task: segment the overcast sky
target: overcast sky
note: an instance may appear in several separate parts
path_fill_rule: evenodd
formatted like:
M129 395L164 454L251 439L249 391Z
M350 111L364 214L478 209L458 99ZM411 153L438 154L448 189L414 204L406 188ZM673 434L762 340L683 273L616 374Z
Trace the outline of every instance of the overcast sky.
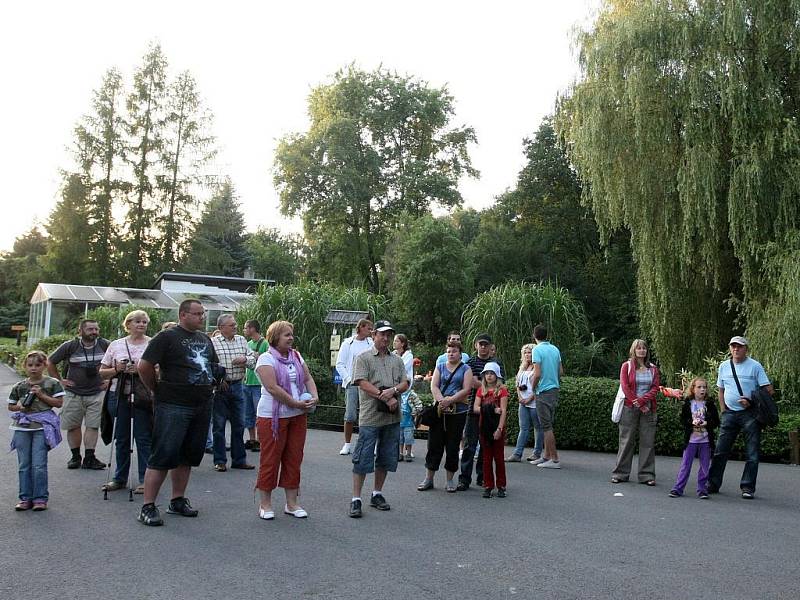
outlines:
M513 185L523 161L520 142L535 131L543 116L552 112L556 95L567 87L577 73L572 30L590 23L601 0L456 1L299 1L279 3L140 0L134 3L102 1L46 2L30 0L5 4L1 11L0 43L6 84L0 98L3 132L0 148L0 206L5 224L0 250L10 249L14 238L37 222L43 223L58 199L59 169L70 167L69 146L74 125L89 108L92 94L108 68L117 67L128 82L151 41L159 41L168 60L171 75L187 68L195 76L207 107L215 114L213 128L220 152L215 168L234 182L250 231L265 225L299 232L300 225L280 218L271 172L275 143L283 135L307 128L306 97L313 86L328 82L335 71L353 62L367 71L380 65L403 74L416 76L437 87L446 85L456 101L456 123L475 127L479 143L470 149L474 166L482 173L479 180L464 180L460 186L467 206L481 208L491 204L494 197Z

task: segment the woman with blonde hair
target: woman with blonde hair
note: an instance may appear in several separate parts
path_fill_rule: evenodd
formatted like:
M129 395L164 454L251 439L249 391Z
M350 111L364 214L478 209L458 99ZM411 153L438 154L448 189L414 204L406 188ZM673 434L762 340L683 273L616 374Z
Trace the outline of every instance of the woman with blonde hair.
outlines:
M111 380L109 396L108 410L111 416L115 418L114 436L116 440L116 467L113 478L102 487L107 491L114 491L125 488L128 480L131 458L131 444L135 442L137 453L137 461L139 484L135 491L138 495L143 493L143 482L151 447L151 436L153 424L153 401L150 393L140 380L137 370L138 363L151 339L146 334L150 319L144 310L133 310L126 315L123 326L128 335L110 343L101 362L99 373L103 379ZM131 419L133 419L133 441L131 437ZM119 381L124 381L124 388L120 390Z
M524 344L521 349L521 362L516 378L516 387L518 403L519 425L519 432L514 452L507 458L505 462L520 462L526 445L528 441L531 428L535 429L535 445L529 457L525 460L532 462L540 460L543 448L544 433L537 414L534 392L531 385L534 369L532 358L534 344Z
M307 428L307 414L314 409L318 402L317 388L308 368L301 355L293 347L293 325L286 321L275 321L269 327L265 336L269 345L268 350L260 355L256 364L255 372L262 385L261 397L257 407L256 429L261 446L259 470L256 487L260 492L259 518L271 521L275 516L272 504L272 491L277 487L284 488L286 501L283 512L297 518L304 518L309 515L297 502L300 479L300 473Z
M635 339L630 347L629 358L620 368L620 384L625 396L623 411L619 423L619 447L616 464L611 479L611 483L620 483L628 481L631 471L636 435L639 439L638 482L650 486L655 486L655 451L654 447L657 421L656 410L656 396L659 389L660 379L658 368L651 363L649 347L644 339Z

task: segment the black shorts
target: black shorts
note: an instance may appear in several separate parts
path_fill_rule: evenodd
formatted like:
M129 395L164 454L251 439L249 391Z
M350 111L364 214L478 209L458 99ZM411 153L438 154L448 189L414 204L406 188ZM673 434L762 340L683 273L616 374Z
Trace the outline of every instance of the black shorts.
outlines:
M156 401L155 405L151 452L147 467L157 470L167 470L180 466L199 466L203 458L211 415L211 399L193 406L174 404Z

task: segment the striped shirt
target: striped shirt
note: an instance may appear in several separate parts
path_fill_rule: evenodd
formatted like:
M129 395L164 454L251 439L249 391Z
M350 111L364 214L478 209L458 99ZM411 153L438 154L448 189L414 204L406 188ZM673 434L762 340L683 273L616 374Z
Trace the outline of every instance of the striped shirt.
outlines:
M226 381L231 382L235 382L241 380L245 375L246 368L253 368L256 362L255 353L247 346L247 341L242 335L234 335L232 339L228 340L224 336L220 335L212 338L213 344L218 357L220 365L226 369ZM242 356L246 357L247 361L246 365L234 366L232 363L233 359Z

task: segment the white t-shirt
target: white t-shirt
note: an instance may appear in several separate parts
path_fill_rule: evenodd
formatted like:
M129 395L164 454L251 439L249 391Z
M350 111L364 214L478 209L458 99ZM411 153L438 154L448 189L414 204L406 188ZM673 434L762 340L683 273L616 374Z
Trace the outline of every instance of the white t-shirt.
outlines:
M258 417L272 418L273 396L267 391L262 382L261 391L261 396L257 408L256 413ZM289 364L288 368L291 392L292 399L299 400L299 393L297 385L297 379L298 375L293 364ZM260 366L269 366L275 369L275 358L267 351L259 356L256 365L256 372ZM284 405L280 409L279 418L287 418L297 416L304 413L303 409L291 408ZM304 360L300 356L301 364L305 365ZM302 372L299 376L303 376Z
M517 374L517 387L527 385L527 390L518 392L518 396L523 400L527 400L533 396L533 390L531 386L531 381L533 373L533 370L526 370ZM526 406L535 406L535 403L530 403Z

